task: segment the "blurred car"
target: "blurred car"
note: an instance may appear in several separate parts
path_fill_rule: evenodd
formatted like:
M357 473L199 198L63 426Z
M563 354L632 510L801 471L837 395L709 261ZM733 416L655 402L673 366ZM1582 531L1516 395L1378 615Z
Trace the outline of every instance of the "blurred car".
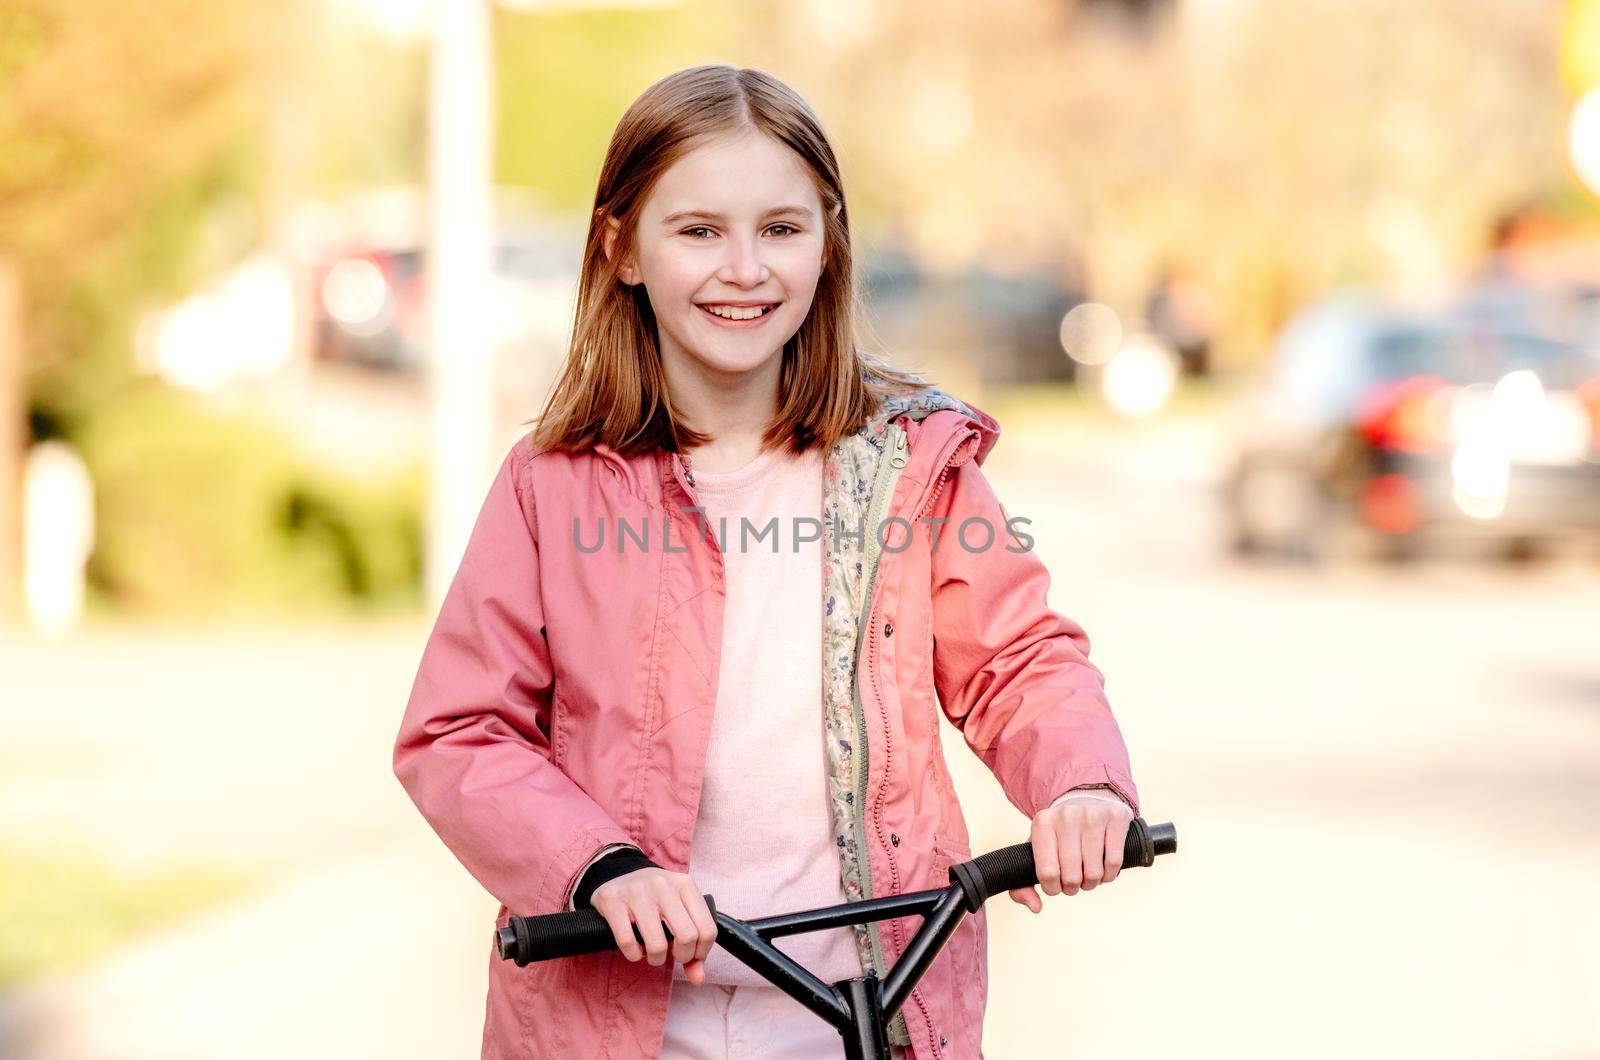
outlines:
M1075 377L1075 364L1062 349L1060 334L1062 317L1084 299L1062 282L1055 270L1037 268L1013 276L975 265L950 275L924 271L906 250L892 247L864 255L859 267L861 286L871 328L887 349L902 351L918 366L938 370L924 360L944 358L977 365L980 381L987 385L1038 382L1071 382Z
M1244 402L1232 461L1222 491L1229 542L1236 554L1275 554L1318 560L1354 551L1401 559L1465 537L1524 552L1557 537L1579 535L1600 541L1600 362L1592 349L1563 337L1520 330L1503 315L1469 311L1465 305L1434 316L1400 312L1370 298L1349 295L1314 305L1293 319L1278 336L1265 376Z
M414 243L387 246L370 244L346 246L328 255L312 273L312 356L315 361L352 365L380 373L420 378L426 367L426 261L424 248ZM491 285L485 301L490 340L496 351L498 376L516 379L538 357L558 357L564 352L578 276L578 248L567 231L540 226L506 224L496 234L491 252Z
M1490 274L1472 280L1449 309L1451 313L1466 321L1500 330L1547 336L1600 354L1600 284L1578 280L1533 280L1517 277Z
M319 266L314 275L313 358L318 361L357 365L378 371L405 374L422 371L426 338L424 331L423 250L415 246L393 247L347 247Z

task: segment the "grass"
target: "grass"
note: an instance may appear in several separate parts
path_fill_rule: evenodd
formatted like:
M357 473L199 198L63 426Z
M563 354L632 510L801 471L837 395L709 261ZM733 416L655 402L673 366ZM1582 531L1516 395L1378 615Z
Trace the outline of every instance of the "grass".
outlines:
M143 873L125 873L87 855L45 853L0 846L0 992L40 975L81 965L157 928L173 923L202 909L244 893L248 883L242 876L213 869L179 866Z

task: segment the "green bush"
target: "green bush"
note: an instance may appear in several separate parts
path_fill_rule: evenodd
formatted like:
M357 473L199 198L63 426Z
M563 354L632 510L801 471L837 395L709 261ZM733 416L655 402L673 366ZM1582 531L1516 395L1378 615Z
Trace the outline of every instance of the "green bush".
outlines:
M283 427L256 415L216 412L194 398L155 384L143 384L99 413L77 439L96 486L96 546L89 565L90 588L102 603L116 610L169 614L269 611L375 610L413 606L420 601L422 478L419 467L382 482L317 465L296 449Z
M0 992L43 973L80 965L137 937L248 893L256 882L242 873L192 865L172 866L146 872L126 873L86 854L33 851L0 844Z

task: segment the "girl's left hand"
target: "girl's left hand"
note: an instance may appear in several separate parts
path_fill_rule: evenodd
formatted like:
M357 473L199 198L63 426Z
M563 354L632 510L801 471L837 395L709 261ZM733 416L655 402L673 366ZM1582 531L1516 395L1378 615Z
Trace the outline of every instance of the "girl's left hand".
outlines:
M1131 808L1121 802L1095 798L1073 798L1039 812L1032 821L1031 841L1039 883L1046 894L1075 894L1114 880L1120 871L1128 827L1134 816ZM1008 891L1013 901L1026 906L1035 914L1042 912L1042 901L1034 886Z

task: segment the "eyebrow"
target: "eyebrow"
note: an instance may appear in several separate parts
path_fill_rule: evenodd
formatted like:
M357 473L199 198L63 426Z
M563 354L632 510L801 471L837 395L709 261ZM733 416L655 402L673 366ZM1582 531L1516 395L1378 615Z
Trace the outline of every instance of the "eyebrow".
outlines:
M671 225L690 219L718 222L725 220L720 214L698 210L688 210L673 213L663 218L662 225ZM785 205L768 210L763 216L769 217L781 215L792 214L810 218L814 212L803 205Z

